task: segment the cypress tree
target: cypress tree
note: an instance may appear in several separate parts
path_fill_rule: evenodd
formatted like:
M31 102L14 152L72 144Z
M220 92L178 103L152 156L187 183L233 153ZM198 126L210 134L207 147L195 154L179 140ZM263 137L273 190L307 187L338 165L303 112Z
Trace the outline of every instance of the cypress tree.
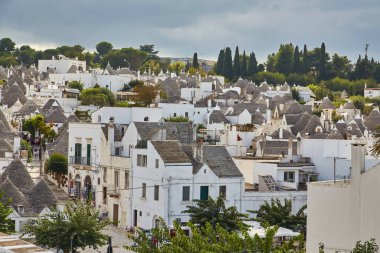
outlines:
M253 51L250 55L248 67L248 73L247 73L249 77L251 77L255 75L258 71L258 64L254 53Z
M238 46L237 45L235 52L234 60L233 65L233 78L235 79L239 78L240 74L240 58Z
M193 58L193 65L192 66L197 69L199 68L198 57L197 58L197 53L194 53Z
M300 59L300 55L298 46L295 47L294 55L293 72L297 73L301 73L302 72L302 68Z
M326 44L322 43L321 48L320 58L319 67L319 80L325 80L326 70L326 50L325 45Z
M223 48L222 50L220 50L218 58L216 65L216 69L215 70L216 74L217 74L221 75L223 72L223 66L225 53Z
M241 73L242 78L247 78L247 60L245 51L244 49L242 60L241 69L240 73Z
M307 74L309 71L309 64L308 60L309 60L307 48L306 43L304 46L302 61L302 70L304 74Z
M232 80L233 76L232 65L232 57L231 50L228 46L225 51L225 54L223 66L223 76L228 79L231 80Z

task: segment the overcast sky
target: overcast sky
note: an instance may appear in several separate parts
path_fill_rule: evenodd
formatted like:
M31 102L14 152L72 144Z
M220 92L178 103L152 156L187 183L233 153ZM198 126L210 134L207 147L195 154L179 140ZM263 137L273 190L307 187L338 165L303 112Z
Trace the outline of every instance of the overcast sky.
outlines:
M365 43L369 44L368 56L380 61L380 0L222 0L0 0L0 37L10 37L19 45L28 44L34 47L43 49L63 45L79 44L92 51L99 41L109 41L116 47L137 47L142 44L154 44L159 51L161 56L190 57L197 51L199 58L216 59L220 49L230 45L233 51L237 44L240 50L254 51L260 61L265 60L268 54L276 51L281 43L292 43L301 47L306 43L310 50L325 41L327 51L349 56L355 62L359 54L364 54Z

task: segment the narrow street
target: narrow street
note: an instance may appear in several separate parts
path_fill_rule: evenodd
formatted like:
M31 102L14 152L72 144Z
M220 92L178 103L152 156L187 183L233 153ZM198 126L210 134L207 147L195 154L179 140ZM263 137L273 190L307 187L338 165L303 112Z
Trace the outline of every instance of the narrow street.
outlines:
M134 252L132 251L128 251L122 246L127 245L132 245L133 242L126 236L126 231L111 225L110 225L106 231L104 232L113 238L112 239L112 243L113 253L119 253ZM97 252L106 253L108 245L106 245L96 250L92 249L80 250L79 248L78 252L88 253L92 253Z

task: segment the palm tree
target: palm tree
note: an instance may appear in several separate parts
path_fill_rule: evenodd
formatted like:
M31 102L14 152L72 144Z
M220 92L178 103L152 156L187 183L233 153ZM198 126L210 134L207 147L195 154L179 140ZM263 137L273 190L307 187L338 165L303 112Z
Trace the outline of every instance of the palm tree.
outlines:
M241 222L247 219L247 215L238 212L235 206L232 206L228 208L225 207L224 199L221 197L219 197L215 200L210 197L206 200L195 200L196 204L195 206L187 206L187 210L182 212L190 215L190 222L204 227L206 223L210 223L215 230L216 224L229 231L239 230L247 225Z
M277 197L276 199L272 199L270 203L267 200L257 211L248 210L248 212L256 214L256 218L252 219L255 221L260 222L261 225L268 225L272 226L275 225L286 228L303 233L303 235L306 231L306 217L304 217L303 212L306 208L306 204L298 211L296 215L292 215L292 200L285 199L284 205Z

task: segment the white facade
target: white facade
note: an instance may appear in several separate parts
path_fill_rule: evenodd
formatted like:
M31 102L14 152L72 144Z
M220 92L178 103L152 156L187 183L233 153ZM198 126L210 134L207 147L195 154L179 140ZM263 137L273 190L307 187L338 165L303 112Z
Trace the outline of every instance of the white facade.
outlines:
M69 70L72 65L76 66L77 69L81 71L86 71L86 61L81 61L77 59L71 59L67 58L64 56L60 55L58 59L55 59L54 57L50 60L39 60L38 63L38 71L41 72L48 72L49 69L55 69L55 73L65 73Z
M380 216L378 215L379 205L378 197L380 194L380 187L378 182L380 181L380 168L379 164L365 172L365 147L361 144L352 144L352 160L351 164L352 170L352 175L351 180L329 181L312 183L308 185L307 232L307 252L319 252L318 247L319 243L323 243L325 248L325 252L350 252L354 247L356 242L360 240L363 242L375 238L377 243L380 236Z
M340 179L349 178L350 174L351 144L355 142L354 140L316 139L301 139L300 148L300 155L311 158L311 162L315 164L316 168L316 172L319 173L319 180L332 180L334 177L334 159L335 161L335 178ZM366 156L366 168L374 166L378 161L371 156Z
M133 122L158 122L162 117L162 108L134 107L103 107L98 110L92 113L92 123L108 123L110 118L113 117L114 123L119 124L129 124Z
M64 84L71 81L79 81L83 83L85 88L89 88L94 87L97 83L101 87L107 88L114 92L120 91L124 86L124 84L128 84L132 79L130 76L118 75L105 75L97 74L93 72L89 73L87 72L85 73L65 73L49 74L50 81L55 83Z
M379 97L380 95L380 89L378 88L365 88L364 91L364 97L372 98Z

